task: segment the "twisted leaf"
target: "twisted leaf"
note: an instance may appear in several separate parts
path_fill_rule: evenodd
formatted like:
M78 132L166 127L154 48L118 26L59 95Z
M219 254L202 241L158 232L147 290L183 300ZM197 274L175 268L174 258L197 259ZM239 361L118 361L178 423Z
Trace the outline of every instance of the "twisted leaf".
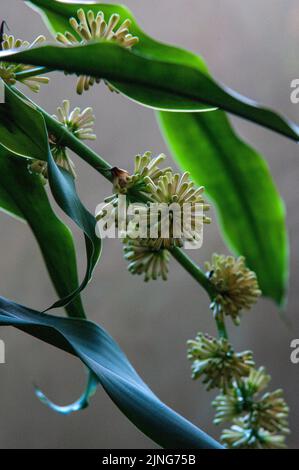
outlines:
M139 376L117 344L106 331L97 325L85 320L67 319L39 313L0 297L0 325L11 325L63 350L79 357L84 363L96 376L110 397L119 408L128 418L134 424L145 434L155 442L162 447L172 449L212 448L216 449L222 447L216 441L160 401Z

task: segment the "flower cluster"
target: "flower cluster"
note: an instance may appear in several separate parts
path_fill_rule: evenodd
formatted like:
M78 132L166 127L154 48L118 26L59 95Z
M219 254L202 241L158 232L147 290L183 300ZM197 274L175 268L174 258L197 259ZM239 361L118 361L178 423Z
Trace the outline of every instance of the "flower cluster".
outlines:
M84 140L93 140L97 138L93 131L93 127L95 118L93 114L93 110L89 107L83 110L83 111L78 107L72 110L70 108L70 103L68 100L64 100L61 107L60 105L57 109L57 115L52 116L61 123L65 128L79 139ZM69 172L74 177L76 176L73 162L68 155L65 147L60 144L54 136L50 135L49 137L50 145L53 157L57 165ZM44 179L45 182L48 177L48 166L45 161L37 160L33 160L29 165L29 171L33 173L40 174Z
M231 427L222 431L221 440L226 447L233 448L261 449L284 448L286 436L289 432L288 421L289 408L284 399L282 390L277 390L273 392L264 392L271 379L263 367L255 370L252 353L248 351L236 354L226 338L226 332L223 314L232 315L235 322L241 309L245 307L249 308L260 294L257 284L255 274L251 272L245 267L243 257L236 260L231 257L214 255L212 263L207 263L208 275L219 293L214 302L213 309L216 317L220 338L218 339L199 333L195 340L188 342L188 357L192 362L192 377L196 379L202 376L208 390L216 387L220 389L220 393L212 403L215 410L214 424L232 423Z
M31 76L26 78L22 78L22 75L17 75L32 69L32 66L28 65L20 64L16 64L0 61L0 77L3 81L9 85L14 85L17 81L24 84L28 87L34 92L39 92L41 84L46 84L50 81L47 77L35 76ZM7 51L11 49L29 49L39 44L43 43L47 39L41 35L36 38L31 44L27 41L19 39L15 39L13 35L8 35L4 33L3 36L3 40L1 44L3 50Z
M167 265L169 257L165 250L170 250L176 246L182 246L185 241L194 242L201 240L203 223L210 223L210 219L205 214L209 209L209 205L205 203L203 197L204 187L196 188L194 184L189 178L189 173L180 174L173 172L171 168L160 169L160 165L166 158L164 154L153 157L149 151L141 155L136 155L135 160L134 172L130 175L127 171L116 168L111 169L114 194L104 200L106 204L97 215L97 221L109 215L106 227L110 227L113 221L117 226L118 218L119 195L126 195L126 204L142 200L145 204L140 212L138 224L134 224L132 218L127 221L126 232L124 239L124 249L125 257L131 261L129 269L132 274L145 274L145 280L167 277ZM145 234L140 235L140 224L145 228Z
M182 174L174 173L170 170L160 177L157 183L152 183L151 188L152 198L155 203L160 204L166 203L170 208L174 203L180 210L174 211L171 215L170 233L168 238L163 238L161 227L164 221L163 216L158 220L156 230L160 237L160 245L170 249L174 245L182 246L184 241L192 241L196 242L200 240L202 236L202 223L210 224L211 219L204 214L209 210L210 206L206 204L203 198L204 187L196 188L194 184L191 180L188 171ZM183 237L177 239L176 234L182 232ZM170 217L167 213L166 217Z
M252 369L249 376L226 391L217 396L213 403L216 410L214 424L221 424L225 422L232 421L234 425L229 429L224 430L221 437L224 443L229 447L234 447L267 448L284 445L285 435L289 433L288 424L288 418L289 408L284 400L282 390L277 390L273 392L268 392L259 397L259 395L266 387L270 380L270 376L265 373L265 369L262 367L257 370Z
M196 379L203 376L204 378L203 383L207 385L207 390L214 388L219 388L225 393L231 388L233 381L238 382L244 377L248 376L254 364L252 353L249 351L239 353L235 353L230 343L224 338L217 339L203 333L199 333L195 340L188 341L188 357L192 362L192 378Z
M127 19L118 26L120 21L120 15L116 14L111 15L107 23L105 20L103 11L100 11L95 15L93 11L89 10L86 14L82 8L77 11L78 21L75 17L70 18L69 22L74 32L67 31L63 34L58 32L56 39L61 43L67 46L79 44L86 44L97 41L113 41L125 48L129 49L138 43L139 39L128 32L131 25L131 20ZM77 85L77 93L81 94L95 84L100 82L100 79L94 77L81 75L78 80ZM109 88L113 89L108 83Z
M240 257L236 259L234 257L214 254L211 263L207 262L206 265L207 274L215 287L218 293L211 306L215 314L222 313L231 317L235 324L239 324L240 320L240 312L244 309L250 309L261 294L255 273L246 267L244 258Z

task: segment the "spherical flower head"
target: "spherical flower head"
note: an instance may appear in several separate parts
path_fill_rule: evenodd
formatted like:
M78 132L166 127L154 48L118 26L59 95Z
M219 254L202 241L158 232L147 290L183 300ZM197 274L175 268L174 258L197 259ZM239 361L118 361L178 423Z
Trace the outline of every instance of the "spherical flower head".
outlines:
M240 319L240 314L243 309L250 309L261 294L255 273L247 268L243 257L235 258L231 256L227 256L214 254L211 263L207 262L206 265L207 274L214 285L218 293L211 306L216 314L220 312L231 317L235 324L239 325Z
M128 238L124 240L124 253L125 257L130 263L127 269L133 274L144 275L144 281L147 282L150 280L156 280L160 278L166 281L168 274L169 252L164 249L155 249L155 245L150 240L138 239L133 240L133 239Z
M231 388L234 381L240 381L241 378L249 375L251 369L254 365L252 354L250 351L235 353L230 343L224 338L217 339L203 333L199 333L194 341L188 341L188 357L192 362L192 378L197 379L203 377L203 383L207 385L207 390L215 388L219 388L224 392Z
M58 32L56 39L61 43L67 46L79 44L86 44L97 41L99 42L106 41L110 41L115 42L124 48L129 49L139 42L139 38L129 33L129 29L131 25L131 21L128 18L119 25L120 17L118 14L112 14L106 23L103 11L100 11L96 14L91 10L87 11L87 14L82 8L77 11L77 19L73 17L68 20L73 31L67 31L63 34ZM83 75L79 77L77 84L77 93L82 94L84 90L86 91L95 83L99 83L101 79ZM112 86L108 84L110 89L115 90Z
M248 426L247 420L239 419L228 429L223 430L221 437L221 440L225 447L233 449L281 449L286 447L284 435L274 434L262 428L257 431Z
M253 413L251 419L252 423L256 426L263 428L271 433L280 432L284 434L289 434L288 422L289 408L285 401L283 397L283 391L280 389L273 392L265 393L253 407Z
M49 83L49 79L46 77L42 77L37 75L26 78L22 78L22 76L16 75L21 72L25 72L33 68L29 65L19 64L14 64L0 61L0 77L3 81L9 85L14 85L17 81L29 87L31 91L35 92L39 92L41 84L45 84ZM29 49L46 41L45 37L41 35L36 38L31 44L27 41L24 41L19 39L15 39L13 35L8 35L4 33L3 36L2 46L2 50L7 51L11 49Z
M160 176L157 182L150 181L147 188L151 193L151 200L155 203L157 212L159 212L159 207L164 204L175 209L167 212L163 217L162 213L157 222L151 223L150 228L156 228L161 246L170 249L175 246L183 246L184 242L191 242L195 243L202 239L203 224L209 224L212 220L204 214L209 210L210 206L206 204L203 197L204 187L196 188L194 184L190 179L190 175L186 172L181 175L178 173L173 173L172 170L167 170L164 174ZM169 226L169 237L163 236L163 224Z

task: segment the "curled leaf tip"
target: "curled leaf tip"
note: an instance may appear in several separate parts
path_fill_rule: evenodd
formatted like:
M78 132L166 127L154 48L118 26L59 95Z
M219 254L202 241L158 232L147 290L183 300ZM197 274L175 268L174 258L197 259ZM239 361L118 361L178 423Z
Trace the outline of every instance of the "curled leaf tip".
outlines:
M88 407L91 397L95 394L98 383L97 377L90 371L88 373L88 379L87 384L85 390L78 400L68 405L62 406L58 405L53 402L36 386L34 386L35 390L35 394L40 401L47 406L52 410L60 414L67 415L76 412L80 411Z

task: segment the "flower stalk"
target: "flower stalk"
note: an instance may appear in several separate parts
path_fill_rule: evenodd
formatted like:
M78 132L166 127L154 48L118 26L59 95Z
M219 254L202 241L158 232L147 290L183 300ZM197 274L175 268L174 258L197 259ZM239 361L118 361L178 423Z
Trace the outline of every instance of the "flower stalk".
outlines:
M285 448L285 436L289 433L288 424L289 408L284 399L282 389L259 395L267 386L271 378L262 366L256 370L251 351L236 354L229 342L225 322L225 317L230 316L235 325L239 325L242 309L249 309L257 300L261 293L258 286L256 275L246 267L244 257L237 258L215 255L210 263L206 263L208 278L216 290L210 306L213 312L218 332L218 338L212 338L199 332L196 339L188 342L188 357L192 362L192 379L203 377L203 383L208 385L208 390L215 387L220 389L220 393L212 403L216 411L214 422L216 425L231 422L232 426L222 432L221 439L225 446L231 448Z

